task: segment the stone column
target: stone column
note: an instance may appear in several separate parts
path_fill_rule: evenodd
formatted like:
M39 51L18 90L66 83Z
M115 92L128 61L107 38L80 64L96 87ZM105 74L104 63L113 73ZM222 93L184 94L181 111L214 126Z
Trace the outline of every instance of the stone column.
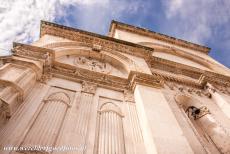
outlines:
M78 154L82 154L89 150L89 148L93 148L88 146L87 144L89 139L88 137L89 133L89 124L91 117L92 109L93 105L93 101L94 95L96 91L97 86L94 84L87 82L83 82L82 84L82 88L78 104L77 103L77 107L78 111L76 119L72 126L74 127L73 132L73 134L70 140L71 147L72 146L77 147L79 150L67 152L69 153Z
M188 142L184 136L182 131L178 123L163 94L160 89L140 85L136 85L134 92L134 95L137 108L138 117L140 118L140 123L142 130L144 142L146 147L146 151L148 154L161 153L173 153L182 154L186 153L188 154L193 152Z

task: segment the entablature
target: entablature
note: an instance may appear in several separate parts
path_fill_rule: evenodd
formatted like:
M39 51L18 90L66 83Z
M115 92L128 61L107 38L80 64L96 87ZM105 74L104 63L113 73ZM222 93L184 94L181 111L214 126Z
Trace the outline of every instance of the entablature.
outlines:
M30 45L26 45L18 43L15 43L13 51L13 57L23 57L23 58L43 60L45 61L45 68L46 68L43 72L43 76L50 76L46 74L53 74L57 76L70 77L76 80L83 80L85 79L92 80L96 83L110 87L115 87L119 89L124 89L129 88L130 76L132 76L134 71L129 72L129 76L128 79L124 78L92 71L72 66L68 66L65 64L55 61L55 50L39 47L35 47ZM157 57L155 57L150 54L145 54L144 58L152 72L153 79L156 75L161 78L160 80L180 82L186 85L189 85L197 87L203 87L207 82L215 84L223 85L228 86L230 85L230 77L209 71L203 70L190 66L167 60ZM164 71L169 73L163 73L153 70L156 69ZM14 58L10 58L9 61L19 61ZM145 76L145 73L141 73L141 77ZM149 84L148 80L144 80ZM19 62L24 64L24 61ZM179 77L176 75L182 75ZM183 78L184 75L187 78ZM32 54L35 52L37 54ZM138 48L135 49L138 50Z

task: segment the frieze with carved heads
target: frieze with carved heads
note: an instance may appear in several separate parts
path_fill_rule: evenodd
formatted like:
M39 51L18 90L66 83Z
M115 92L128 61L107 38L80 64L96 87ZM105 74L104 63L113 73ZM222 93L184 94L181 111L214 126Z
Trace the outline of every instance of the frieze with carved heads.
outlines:
M201 97L205 97L210 98L212 97L211 93L204 89L199 89L194 87L182 85L174 82L165 82L165 84L169 89L178 93L191 95L195 95Z
M214 90L220 91L221 93L225 94L230 95L230 86L226 86L214 85Z
M213 84L218 84L222 86L225 86L230 85L230 77L220 74L208 71L206 71L190 66L167 60L157 57L152 56L147 59L146 60L153 74L158 74L164 78L165 80L172 81L176 81L182 83L186 85L203 87L207 81ZM168 73L159 72L155 70L161 70L166 72Z

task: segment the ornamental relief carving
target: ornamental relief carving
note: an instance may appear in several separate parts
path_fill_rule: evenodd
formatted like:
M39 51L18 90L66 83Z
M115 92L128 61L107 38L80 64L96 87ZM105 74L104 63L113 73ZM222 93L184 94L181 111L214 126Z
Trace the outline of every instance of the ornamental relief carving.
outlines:
M93 59L89 57L88 57L78 56L80 57L75 57L73 63L78 67L94 71L103 73L108 74L110 74L112 69L112 67L109 63L98 61L100 60Z
M218 91L224 94L230 95L230 87L228 86L224 86L214 85L214 89L211 90L215 91L213 92Z
M182 94L192 95L196 95L200 97L205 97L210 98L212 97L211 93L206 90L194 88L195 87L190 87L179 85L175 83L171 82L166 82L166 84L165 84L170 90L181 93Z
M77 70L84 69L84 71L88 70L92 72L97 72L102 73L106 75L111 75L121 77L127 77L128 74L127 73L121 65L117 64L118 63L112 60L114 59L107 59L101 55L97 55L94 57L95 55L64 55L66 56L62 56L56 59L56 62L61 63L64 65L67 64L75 67L76 69Z

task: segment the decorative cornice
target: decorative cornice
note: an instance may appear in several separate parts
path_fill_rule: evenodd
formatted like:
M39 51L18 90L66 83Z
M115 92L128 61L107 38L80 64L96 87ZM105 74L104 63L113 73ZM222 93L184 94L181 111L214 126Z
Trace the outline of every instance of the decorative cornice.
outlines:
M54 62L54 64L51 70L51 73L55 76L56 76L80 82L85 81L93 83L99 85L101 85L112 88L121 89L119 90L126 89L128 86L127 79L122 78L105 74L97 72L92 71L74 66L68 64L64 64L59 62Z
M210 49L210 48L193 43L180 39L175 38L167 35L163 34L148 30L143 28L137 27L127 24L112 20L110 27L109 34L112 37L114 37L115 31L115 29L119 29L138 34L151 37L152 38L163 41L168 43L177 45L182 47L191 49L203 52L207 54L209 53Z
M99 85L103 87L108 87L112 89L117 89L121 91L123 91L126 89L134 90L136 84L139 84L158 88L163 87L163 81L160 77L153 75L146 74L133 71L130 72L128 79L118 77L101 73L88 70L76 67L68 64L64 64L59 62L54 62L53 69L52 67L51 73L55 76L64 78L80 82L85 81Z
M131 71L128 78L129 84L129 88L131 91L135 91L134 90L137 84L148 86L154 87L157 88L162 88L164 84L164 82L162 78L161 77L154 74L152 75L147 74L134 71Z
M189 66L175 62L152 56L153 57L150 57L146 60L148 64L152 71L152 73L160 76L165 80L172 81L196 87L203 87L207 82L221 85L230 86L230 77L228 76L223 75L208 71L199 69L191 66ZM180 77L179 77L175 75L180 75L191 78L191 79ZM153 69L165 71L166 73L156 71Z
M155 49L148 47L147 47L129 42L109 37L81 30L52 23L44 21L41 21L41 32L40 36L42 37L43 35L47 34L64 38L75 41L80 43L89 44L93 49L93 46L97 45L101 47L101 50L114 50L122 52L141 57L145 57L149 55Z

